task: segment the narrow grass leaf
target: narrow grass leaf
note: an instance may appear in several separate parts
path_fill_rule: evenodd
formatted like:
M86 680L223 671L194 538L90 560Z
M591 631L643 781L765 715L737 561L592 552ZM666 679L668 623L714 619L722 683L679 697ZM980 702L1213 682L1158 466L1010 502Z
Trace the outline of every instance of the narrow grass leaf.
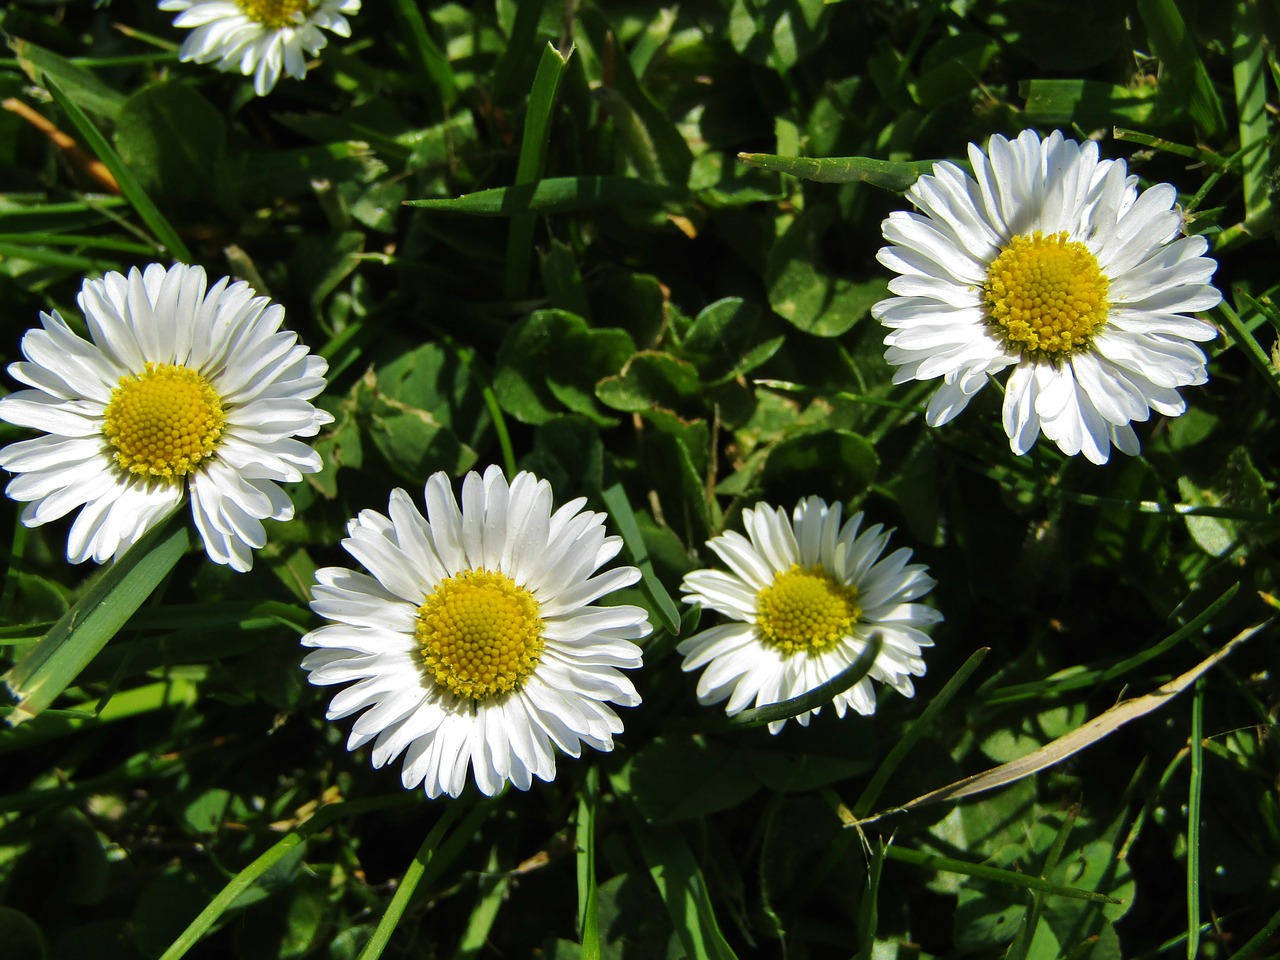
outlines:
M663 626L672 636L680 634L680 616L678 608L653 568L645 542L636 521L624 489L620 483L614 483L602 491L602 497L609 512L611 520L616 523L634 563L641 570L643 586L648 597L655 605Z
M1055 680L1042 680L997 689L984 700L990 704L1002 704L1031 699L1042 700L1046 697L1095 686L1127 675L1166 652L1189 637L1199 635L1217 613L1231 601L1239 590L1240 584L1235 583L1188 622L1157 643L1107 668L1076 672Z
M479 897L471 913L454 955L455 960L467 960L490 953L489 938L501 907L507 899L510 882L509 874L498 873L498 863L496 853L491 858L488 870L479 880Z
M124 555L101 571L79 600L51 629L2 679L18 702L6 721L13 727L38 715L70 684L160 584L191 545L190 532L182 512L178 509L130 548Z
M563 54L548 42L539 62L528 104L516 177L516 185L531 183L542 178L550 137L551 117L561 79L573 49ZM514 299L526 294L532 259L532 241L535 222L535 214L527 213L512 217L508 238L504 292L508 298Z
M72 122L87 145L109 170L119 185L121 192L156 238L176 260L185 263L193 262L192 255L167 219L144 191L130 169L81 108L65 94L53 78L45 75L45 85L54 99Z
M446 806L440 817L427 834L396 888L395 892L375 930L359 955L359 960L374 960L381 956L412 897L434 859L446 853L446 848L455 844L457 836L465 834L465 839L470 840L483 815L488 813L488 804L482 803L473 808L466 820L447 842L443 839L465 808L460 804L454 803Z
M1033 893L1031 906L1024 914L1012 944L1005 956L1005 960L1027 960L1035 934L1045 907L1046 893L1038 890ZM1075 804L1068 812L1045 858L1044 864L1039 874L1042 879L1048 879L1056 868L1079 813L1079 804Z
M1056 884L1041 877L929 853L893 844L886 849L887 859L935 870L1026 888L1050 895L1091 902L1116 904L1122 901L1095 891Z
M1196 49L1195 42L1174 0L1138 0L1137 7L1155 53L1161 60L1163 67L1160 96L1165 103L1180 109L1184 107L1187 114L1207 140L1218 139L1226 129L1226 118L1221 102L1206 68Z
M711 902L705 879L685 839L676 828L642 828L637 815L632 820L632 825L653 881L670 917L676 934L688 956L708 960L736 960L736 956L722 935Z
M870 811L891 777L921 737L931 730L955 695L961 690L989 652L990 648L984 647L974 652L932 700L917 719L907 727L902 736L894 745L853 805L853 819L863 818Z
M579 934L582 948L582 957L586 960L599 960L601 953L599 922L598 887L596 875L595 848L596 811L599 793L599 769L593 766L589 769L579 796L576 826L576 838Z
M406 791L398 794L337 803L322 807L300 826L289 833L238 873L225 886L163 953L159 960L179 960L203 937L228 908L265 873L288 853L334 821L420 800L413 792Z
M1259 372L1275 394L1280 398L1280 373L1272 363L1268 355L1251 332L1247 329L1238 313L1224 301L1220 306L1220 311L1226 322L1226 330L1230 338L1243 352L1247 358ZM1237 291L1243 302L1256 306L1256 302L1252 303L1248 295Z
M1267 112L1266 63L1263 39L1264 31L1259 4L1245 0L1238 0L1234 5L1231 50L1233 65L1233 78L1240 145L1245 147L1269 140ZM1246 220L1256 221L1269 211L1270 205L1267 178L1271 165L1270 151L1264 148L1251 151L1244 157L1242 173Z
M412 0L390 0L392 12L404 33L412 61L423 83L436 89L444 113L458 99L458 85L447 57L431 37L419 5Z
M1280 928L1280 910L1277 910L1257 933L1231 955L1231 960L1252 960L1264 947L1275 946L1271 939ZM1272 952L1268 956L1274 958L1276 953Z
M1188 935L1186 949L1187 960L1195 960L1199 953L1200 929L1200 874L1201 813L1203 784L1204 758L1203 726L1204 684L1201 680L1196 683L1192 704L1192 725L1190 743L1190 772L1188 793L1186 878Z
M873 960L875 936L878 925L878 898L883 866L890 843L891 842L882 837L876 839L875 847L870 848L865 887L858 910L858 933L859 947L858 960Z
M1030 754L917 797L905 804L846 824L854 826L929 804L959 799L1010 784L1054 765L1104 738L1126 724L1163 706L1248 639L1271 626L1273 621L1267 621L1241 631L1221 648L1192 668L1149 694L1121 701L1093 719Z
M854 663L824 683L796 697L759 707L744 710L724 720L726 727L739 728L755 727L782 720L787 720L808 712L815 708L830 704L834 697L849 689L863 679L873 668L883 645L883 637L876 631Z
M686 199L689 193L683 188L628 177L611 175L547 178L528 184L482 190L455 198L404 200L406 206L484 216L512 216L522 213L566 213L592 209L636 205L657 206Z
M41 84L43 78L53 79L79 107L104 119L114 120L127 100L126 96L109 86L87 69L43 47L24 39L14 39L10 44L20 66L32 83Z
M888 191L901 192L909 188L921 175L931 172L935 161L890 161L865 157L821 158L785 157L768 154L742 152L737 157L749 165L813 181L831 183L864 182Z
M537 31L544 3L539 0L532 2L526 1L518 3L512 27L504 49L493 72L492 93L495 102L505 102L522 92L522 81L527 82L528 65L534 54Z

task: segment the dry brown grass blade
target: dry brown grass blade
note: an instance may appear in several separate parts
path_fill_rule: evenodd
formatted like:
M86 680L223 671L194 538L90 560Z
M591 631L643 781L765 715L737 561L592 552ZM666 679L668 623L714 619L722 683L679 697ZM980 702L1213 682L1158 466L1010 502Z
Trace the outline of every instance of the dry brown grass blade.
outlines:
M115 178L103 163L84 151L79 145L76 140L57 127L42 115L20 100L13 98L7 98L0 104L4 109L21 117L46 136L56 146L65 152L69 160L108 192L118 195L122 192Z
M1010 784L1056 764L1109 735L1122 726L1159 708L1185 689L1242 643L1272 624L1269 620L1242 631L1221 648L1191 669L1152 692L1143 696L1121 701L1091 720L1028 755L960 780L916 798L900 806L880 811L865 818L846 820L845 826L860 826L891 815L934 803L966 797Z

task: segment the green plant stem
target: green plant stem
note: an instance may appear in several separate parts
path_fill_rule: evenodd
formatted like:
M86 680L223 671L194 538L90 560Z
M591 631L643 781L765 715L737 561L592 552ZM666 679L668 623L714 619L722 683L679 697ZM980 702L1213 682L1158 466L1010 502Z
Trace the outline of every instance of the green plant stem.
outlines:
M188 926L161 956L160 960L177 960L193 947L241 894L252 886L259 878L290 851L335 820L404 803L417 798L410 793L333 804L322 808L310 819L279 841L237 874Z
M1188 806L1187 853L1187 909L1188 931L1186 954L1188 960L1195 960L1199 952L1200 924L1200 827L1204 758L1203 733L1204 678L1196 682L1192 706L1192 726L1190 742L1190 774Z
M446 840L442 840L465 809L463 804L451 802L427 835L404 874L376 929L360 953L358 960L375 960L381 956L406 909L416 889L425 877L434 878L447 868L491 810L491 802L483 801L474 806L456 830Z

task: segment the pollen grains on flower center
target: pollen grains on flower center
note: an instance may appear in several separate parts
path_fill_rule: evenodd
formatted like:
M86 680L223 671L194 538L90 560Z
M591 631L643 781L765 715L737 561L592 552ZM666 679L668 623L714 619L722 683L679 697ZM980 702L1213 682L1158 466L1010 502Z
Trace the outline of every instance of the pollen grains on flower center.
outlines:
M270 29L276 30L298 23L297 14L310 12L314 4L312 0L237 0L238 4L248 18Z
M983 288L983 300L989 323L1010 349L1028 359L1058 361L1089 347L1095 332L1107 320L1109 283L1097 260L1082 242L1068 240L1066 231L1046 236L1038 231L1031 235L1014 236L989 266Z
M119 467L130 473L147 477L176 481L193 471L201 461L211 456L219 443L225 424L225 416L220 397L209 382L196 370L179 365L148 362L143 373L124 375L114 389L104 412L103 432L114 451L113 458Z
M425 668L435 680L457 696L478 701L497 698L521 686L536 668L544 645L538 599L503 573L471 568L444 580L418 609L415 636L420 644Z
M756 624L763 642L789 656L800 652L817 653L829 649L849 634L861 614L856 587L839 584L819 564L807 568L794 563L788 570L777 575L770 585L760 590L757 596Z

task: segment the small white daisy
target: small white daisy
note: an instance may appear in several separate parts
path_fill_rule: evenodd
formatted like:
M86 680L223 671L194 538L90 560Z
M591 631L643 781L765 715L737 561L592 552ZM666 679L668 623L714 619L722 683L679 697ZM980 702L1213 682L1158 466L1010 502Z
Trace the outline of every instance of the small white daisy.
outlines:
M0 420L46 432L44 436L7 445L0 452L0 466L15 474L5 493L27 505L21 517L28 527L47 523L80 508L68 538L68 559L74 563L118 557L190 495L193 516L210 558L241 572L252 567L252 550L266 544L262 519L288 520L294 508L279 482L295 482L322 469L319 455L294 437L312 437L333 418L309 402L325 388L326 360L311 355L292 332L280 330L285 311L243 283L223 278L209 290L203 267L151 265L144 272L108 273L100 280L86 280L78 297L92 341L77 336L57 312L41 315L42 329L28 330L21 343L26 361L10 364L10 375L30 387L0 399Z
M350 26L345 16L360 12L361 0L160 0L159 10L179 13L173 22L176 27L195 30L181 46L180 57L183 62L215 63L217 69L253 77L256 95L265 96L275 86L282 72L296 79L305 78L307 58L316 55L328 42L324 29L344 38L350 36Z
M425 485L426 519L402 488L390 495L389 517L368 509L350 522L343 546L369 573L336 566L318 570L311 608L332 623L305 635L302 644L320 648L302 660L313 685L352 684L333 697L326 717L334 721L360 711L347 743L351 751L373 740L372 763L378 769L404 753L401 781L408 790L423 782L427 796L460 795L471 767L478 789L491 796L507 781L526 791L535 777L549 782L556 773L555 750L578 758L583 744L608 752L624 726L608 703L635 707L641 698L620 670L641 667L641 650L633 641L651 633L645 610L633 605L593 606L592 601L639 580L639 570L628 565L594 573L620 551L622 538L604 535L605 514L582 511L586 499L575 499L553 512L551 486L527 472L518 473L509 486L499 468L490 466L483 476L471 471L463 483L460 510L445 472L435 473Z
M898 274L888 285L894 296L873 306L872 315L893 331L884 338L895 381L943 379L928 406L926 421L936 427L954 418L992 375L1013 366L1005 387L1003 422L1013 453L1026 454L1041 432L1065 453L1105 464L1112 445L1131 456L1140 450L1131 421L1147 421L1151 410L1176 417L1186 408L1177 388L1206 382L1206 358L1194 342L1214 339L1215 326L1187 314L1216 307L1222 296L1210 282L1216 267L1203 236L1183 237L1175 187L1159 183L1141 192L1122 160L1100 160L1097 145L1025 131L1014 140L991 136L986 153L972 143L968 153L977 180L949 161L936 164L907 191L919 212L896 212L884 221L880 262Z
M914 601L928 593L935 584L921 564L908 565L912 552L904 547L881 559L891 534L877 524L859 534L862 512L841 523L841 507L813 495L797 504L791 522L782 509L762 504L742 512L747 538L731 530L707 542L731 572L708 569L690 572L681 584L685 602L718 612L734 621L701 631L678 644L685 672L707 667L696 686L699 702L710 705L728 699L727 715L797 697L829 681L855 662L875 633L884 643L867 677L833 699L839 717L850 707L866 716L877 706L871 679L886 683L908 698L915 693L910 677L926 673L921 649L934 643L922 630L943 619L936 610ZM820 707L796 717L803 727ZM770 722L769 731L777 734L787 721Z

